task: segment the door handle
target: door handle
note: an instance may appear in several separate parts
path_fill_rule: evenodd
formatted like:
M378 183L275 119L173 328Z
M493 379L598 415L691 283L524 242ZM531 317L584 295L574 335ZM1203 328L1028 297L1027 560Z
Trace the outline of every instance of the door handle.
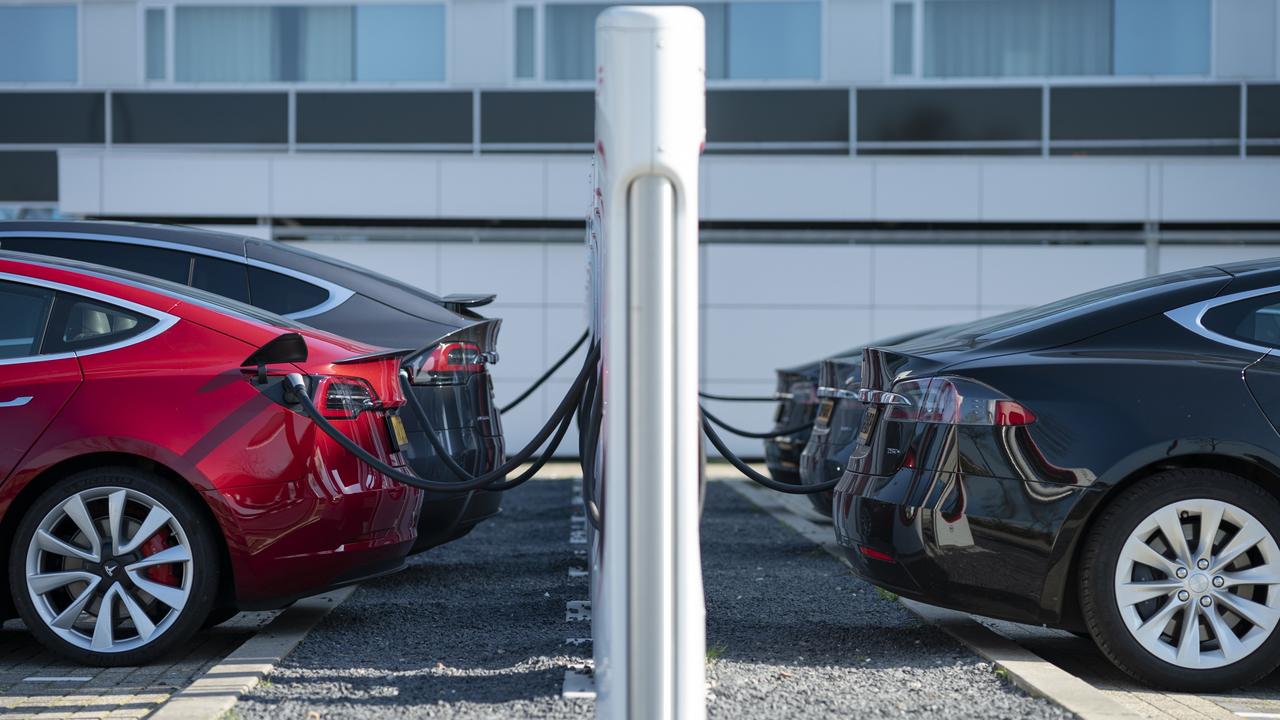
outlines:
M0 408L20 407L29 403L34 398L31 396L20 396L8 401L0 402Z

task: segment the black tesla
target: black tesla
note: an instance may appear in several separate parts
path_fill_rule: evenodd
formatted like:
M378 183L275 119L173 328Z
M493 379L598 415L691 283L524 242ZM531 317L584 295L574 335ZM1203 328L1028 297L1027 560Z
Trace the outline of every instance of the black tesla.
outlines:
M858 573L873 583L921 601L997 617L1088 632L1113 663L1145 683L1184 690L1220 690L1258 680L1280 665L1280 434L1280 259L1203 268L1135 281L980 323L953 335L865 351L859 397L868 407L834 498L835 533Z
M338 335L390 348L432 348L424 357L424 368L415 374L414 393L430 414L441 441L457 463L474 475L489 471L504 460L504 441L487 365L497 360L495 345L501 320L483 318L474 309L492 301L494 295L458 295L439 297L405 283L279 242L176 226L86 221L0 221L0 249L66 258L133 271L197 288L256 306ZM501 493L480 491L469 495L426 493L415 552L461 537L500 509ZM413 447L412 466L421 476L446 480L453 478L412 413L403 415Z

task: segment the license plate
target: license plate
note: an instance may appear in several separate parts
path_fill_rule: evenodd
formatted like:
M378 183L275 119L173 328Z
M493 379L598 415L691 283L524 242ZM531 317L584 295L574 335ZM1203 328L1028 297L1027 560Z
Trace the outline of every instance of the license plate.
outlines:
M409 439L402 420L398 415L389 415L387 419L389 428L392 436L396 443L398 448L403 449L408 448L410 444Z
M816 419L817 423L824 426L828 424L834 409L834 401L830 399L824 399L819 406Z
M879 406L868 406L864 415L858 433L857 444L860 446L868 445L875 426L879 411Z

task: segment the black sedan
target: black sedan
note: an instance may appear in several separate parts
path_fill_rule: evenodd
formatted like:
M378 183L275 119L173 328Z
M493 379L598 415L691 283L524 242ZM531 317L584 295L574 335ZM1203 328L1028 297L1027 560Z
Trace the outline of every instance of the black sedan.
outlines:
M459 465L476 475L500 465L505 453L499 413L495 405L487 365L497 360L495 345L501 320L483 318L473 309L492 301L493 295L436 296L396 280L282 243L176 226L80 221L0 221L0 249L73 259L149 275L228 297L345 337L390 348L432 348L422 356L427 367L415 374L415 395L430 414L439 437ZM420 518L416 552L460 537L500 510L500 493L480 492L469 494L427 493ZM430 444L412 412L403 415L413 447L412 467L422 476L446 481L454 478Z
M1114 664L1145 683L1183 690L1219 690L1255 681L1280 666L1280 434L1280 259L1205 268L1144 279L982 322L951 335L865 351L860 398L868 406L834 499L836 534L858 573L877 585L925 602L1007 619L1088 632Z

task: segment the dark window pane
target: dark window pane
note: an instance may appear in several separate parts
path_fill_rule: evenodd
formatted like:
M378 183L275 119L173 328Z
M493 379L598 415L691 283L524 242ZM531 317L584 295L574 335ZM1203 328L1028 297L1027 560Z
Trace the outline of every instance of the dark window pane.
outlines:
M40 340L55 293L47 289L7 282L0 282L0 359L28 357L39 353Z
M468 92L357 92L299 93L297 100L297 142L302 143L461 143L470 144L472 140L472 95Z
M296 278L264 269L250 266L248 269L251 304L274 313L285 315L313 308L327 300L329 296L326 290Z
M194 254L191 275L191 285L214 294L242 302L249 303L249 296L247 266L243 263Z
M118 92L113 95L112 109L113 141L120 143L192 143L287 144L287 96L283 93L231 93L227 92L175 93L164 92L142 93Z
M867 89L858 91L857 106L858 141L863 142L910 141L972 141L1039 140L1041 135L1041 90L1034 88L957 88L953 89Z
M1051 89L1051 137L1055 140L1180 139L1237 139L1239 132L1239 87L1223 85L1179 86L1056 87Z
M720 142L848 142L849 104L847 89L833 90L715 90L707 92L707 139L709 143Z
M594 139L594 95L592 91L538 91L534 92L486 92L481 94L481 142L486 143L576 143L591 144Z
M14 151L12 152L0 152L0 201L58 201L58 165L56 151Z
M0 93L0 108L10 108L0 112L0 143L104 143L104 97L102 93L67 92L29 93Z
M122 269L183 284L188 284L191 256L183 252L146 246L102 241L36 237L32 238L4 238L0 243L2 249L64 258Z
M1248 114L1247 112L1248 137L1252 139L1267 138L1280 138L1280 85L1249 85L1247 91Z
M156 324L156 320L115 306L70 295L59 293L57 307L51 320L45 343L44 352L51 353L84 350L120 342L143 332Z
M1232 338L1273 347L1280 347L1280 294L1271 294L1236 302L1214 308L1205 313L1202 321L1205 327L1213 331Z

